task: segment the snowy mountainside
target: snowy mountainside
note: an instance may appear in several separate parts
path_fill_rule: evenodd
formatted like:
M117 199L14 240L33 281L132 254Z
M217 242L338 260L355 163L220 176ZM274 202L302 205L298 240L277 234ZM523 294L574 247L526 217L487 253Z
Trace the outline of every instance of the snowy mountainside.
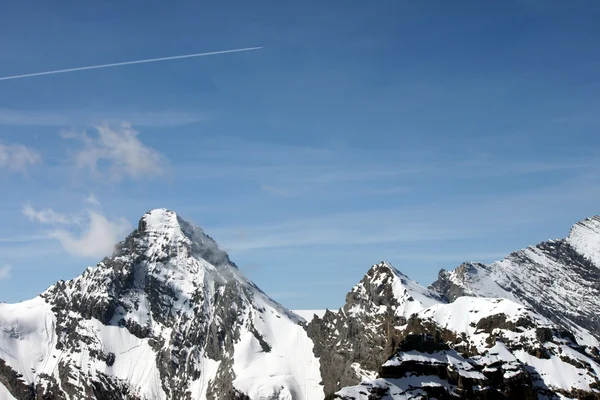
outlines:
M85 398L124 399L318 399L323 397L319 362L313 353L313 346L303 326L303 320L271 299L245 278L212 239L167 209L157 209L145 214L140 221L138 229L117 246L115 253L73 280L61 281L33 300L15 304L0 304L0 390L7 390L16 399L81 399Z
M329 395L345 386L357 384L362 380L375 377L380 366L394 350L396 344L395 339L400 333L410 315L432 305L443 302L439 295L421 286L398 271L390 263L382 262L372 266L362 280L347 294L345 305L336 312L326 311L322 318L313 318L308 325L308 333L314 343L315 354L319 357L325 393Z
M376 379L366 380L357 385L346 387L337 392L333 398L348 400L364 400L393 399L397 400L435 398L440 399L534 399L543 398L600 399L600 364L581 347L570 332L566 331L522 304L506 299L460 297L452 303L434 305L412 316L400 336L396 352L383 363Z
M580 342L591 347L597 347L600 339L600 218L596 216L574 224L567 239L549 241L512 253L502 260L488 265L477 263L465 263L452 271L440 270L439 279L430 287L451 301L462 295L508 298L529 306L575 334Z
M58 282L36 298L16 304L0 303L0 400L161 399L214 400L425 399L600 399L600 353L598 349L600 304L600 216L576 223L567 239L550 241L516 252L494 264L464 263L452 272L440 271L440 278L429 289L421 286L386 262L375 264L349 292L341 309L288 311L241 274L236 266L208 235L166 209L155 209L143 215L136 230L117 246L114 253L73 280Z
M292 310L294 313L304 319L305 321L310 322L315 316L319 318L322 318L327 311L328 310Z

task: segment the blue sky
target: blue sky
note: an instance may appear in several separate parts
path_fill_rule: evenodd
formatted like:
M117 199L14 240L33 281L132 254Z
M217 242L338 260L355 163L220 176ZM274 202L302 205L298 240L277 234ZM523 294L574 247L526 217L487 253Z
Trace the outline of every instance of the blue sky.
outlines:
M262 46L258 51L11 80L0 83L0 300L15 302L32 297L56 281L73 277L100 260L114 240L124 237L146 210L158 207L172 208L217 239L243 271L269 294L290 308L339 308L346 293L374 263L385 259L420 283L431 284L440 268L450 269L467 260L494 261L512 251L549 238L564 237L575 221L600 212L599 137L600 71L600 7L596 1L565 2L528 0L495 2L393 1L370 2L221 2L217 5L197 2L82 2L60 1L36 3L4 2L0 14L0 76L173 55Z

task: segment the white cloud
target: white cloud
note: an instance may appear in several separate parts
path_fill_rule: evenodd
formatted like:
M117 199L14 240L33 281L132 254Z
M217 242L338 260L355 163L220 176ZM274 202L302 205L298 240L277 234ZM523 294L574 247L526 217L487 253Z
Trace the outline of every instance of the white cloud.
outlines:
M91 193L86 197L85 201L90 204L96 206L100 206L100 202L99 201L93 193Z
M7 168L12 171L25 173L30 166L41 163L41 157L38 152L23 145L5 145L0 143L0 168Z
M131 228L131 226L127 220L123 218L116 219L111 221L104 216L95 212L88 212L89 222L87 227L81 233L77 234L61 229L51 232L51 236L59 240L66 251L75 256L94 257L103 257L111 254L115 244L126 235Z
M131 230L131 226L125 218L109 219L100 213L89 210L85 212L65 214L59 213L50 208L38 211L26 203L21 212L31 220L43 224L52 225L56 228L46 233L48 237L59 240L63 248L71 255L89 257L103 257L111 254L115 244L125 236ZM56 227L61 224L60 228Z
M12 269L10 265L5 265L0 267L0 280L4 280L9 278L10 276L11 269Z
M32 221L36 221L43 224L50 224L54 225L59 224L72 224L76 222L76 218L59 213L50 208L43 210L36 211L31 205L25 204L22 209L22 213L28 218Z
M68 132L60 133L64 139L75 139L83 142L83 148L76 153L76 165L81 168L87 168L99 175L105 175L101 170L103 165L107 165L109 178L117 180L127 177L134 179L155 176L162 173L166 162L165 158L155 150L144 145L138 138L138 132L133 129L129 123L122 123L118 125L104 125L96 127L97 136L90 136L86 133Z

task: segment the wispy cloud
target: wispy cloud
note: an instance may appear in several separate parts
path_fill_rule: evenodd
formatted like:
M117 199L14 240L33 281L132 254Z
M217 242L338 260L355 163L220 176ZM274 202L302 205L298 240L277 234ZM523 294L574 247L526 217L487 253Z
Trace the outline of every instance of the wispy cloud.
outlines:
M97 176L107 176L114 180L120 180L126 177L137 179L156 176L161 174L166 164L166 160L164 156L155 150L143 144L138 137L139 132L134 130L129 122L116 125L107 124L96 127L96 135L89 136L86 132L65 131L60 134L64 139L74 139L84 146L76 152L75 161L77 167L89 170ZM102 169L103 164L107 164L107 172Z
M74 110L32 110L0 109L0 125L15 126L58 127L58 128L95 126L107 121L113 122L128 121L133 125L144 128L172 127L193 124L209 119L208 113L202 112L193 112L170 110L136 111L96 111Z
M11 272L12 267L9 265L3 265L5 266L0 266L0 280L4 280L10 278Z
M509 255L509 252L496 252L482 253L466 251L449 253L447 252L430 252L422 251L424 252L402 253L388 255L392 258L399 260L435 262L449 262L447 263L457 262L461 263L466 261L485 262L492 260L499 260Z
M560 171L561 176L577 174L584 170L591 169L599 165L595 159L559 157L552 160L522 160L508 159L474 149L467 149L456 154L445 153L444 149L394 148L373 150L345 148L341 150L269 143L254 142L233 138L216 139L206 138L202 147L198 149L194 163L173 165L174 178L181 181L194 180L243 182L245 187L252 185L263 194L284 199L321 196L325 198L376 195L407 194L417 188L433 184L448 185L452 180L465 186L465 181L480 181L469 188L494 185L491 181L481 181L485 179L505 180L526 175L537 176L550 175Z
M433 199L424 199L422 204L384 209L362 210L307 216L275 222L213 229L212 234L232 252L242 252L263 249L290 248L317 246L340 246L402 243L406 245L464 241L475 241L485 237L489 239L504 237L508 234L556 217L556 210L584 199L586 205L596 204L600 199L600 191L597 184L598 179L563 184L520 192L501 195L479 196L445 204L439 204ZM489 253L455 254L455 260L484 258L488 259L507 254L497 252ZM437 261L436 252L426 251L419 254L411 253L422 261ZM446 254L439 259L445 259L450 255ZM407 253L404 258L411 255Z
M57 238L67 252L75 256L94 257L101 257L109 255L113 251L115 243L126 235L131 228L131 224L125 218L119 218L115 220L109 220L104 216L96 212L90 211L88 214L89 220L86 228L79 233L75 233L62 229L58 229L51 232L50 236Z
M59 213L50 208L42 210L36 210L29 204L25 204L22 209L22 213L29 219L43 224L49 224L53 225L62 224L73 224L78 221L78 217Z
M12 171L17 172L25 173L28 169L30 167L41 162L41 157L38 152L26 146L18 144L12 145L7 145L0 143L0 168L7 168Z
M100 257L108 255L112 252L115 244L131 230L131 224L124 218L109 219L98 212L89 210L82 212L66 214L59 213L50 208L38 211L29 205L25 205L22 210L24 215L33 221L54 226L54 228L47 233L47 237L57 239L68 253L75 256L92 257Z
M100 202L99 201L93 193L90 193L85 199L85 201L89 204L93 206L100 206Z
M290 220L278 223L218 229L214 230L213 234L218 238L222 238L224 247L234 252L239 251L285 247L320 246L355 245L402 242L427 242L443 240L451 240L468 237L476 234L474 230L468 230L450 223L442 224L435 224L419 221L411 215L411 210L394 210L365 211L341 213ZM245 236L239 237L238 232L245 232Z

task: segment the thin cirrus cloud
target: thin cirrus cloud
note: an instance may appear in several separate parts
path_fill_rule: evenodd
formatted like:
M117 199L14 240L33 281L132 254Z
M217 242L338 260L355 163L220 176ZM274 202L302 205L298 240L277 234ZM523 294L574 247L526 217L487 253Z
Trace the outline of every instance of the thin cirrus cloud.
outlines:
M194 124L205 120L210 117L205 113L170 110L155 110L151 112L129 111L90 111L69 109L65 110L29 110L7 109L0 109L0 125L13 126L56 127L64 128L70 126L91 126L100 124L105 121L128 121L136 126L150 128L170 127Z
M41 161L41 156L37 151L20 144L9 145L0 143L0 168L6 168L11 171L16 172L25 173L30 167L40 163Z
M99 201L93 193L91 193L85 198L85 202L93 206L100 206L100 202Z
M25 204L22 209L22 213L30 220L43 224L60 225L65 225L72 224L76 223L78 218L74 216L59 213L50 208L42 210L36 210L29 204Z
M211 234L231 252L243 252L267 249L321 246L336 246L404 243L409 244L451 242L463 240L476 240L483 237L488 238L509 237L526 226L531 226L555 216L556 210L582 198L586 198L586 208L600 201L597 179L587 179L582 181L531 190L521 193L479 197L442 205L423 199L423 203L418 205L408 205L398 208L350 211L320 216L311 216L272 223L218 228L211 230Z
M134 130L129 122L115 125L105 124L95 128L97 134L91 135L85 132L64 131L60 135L65 139L74 140L82 146L75 153L75 163L78 168L89 170L98 177L107 177L116 181L126 178L139 179L161 175L167 163L165 157L155 150L143 144L138 137L139 132ZM100 165L106 165L105 169Z
M4 266L0 266L0 280L4 280L10 278L11 274L11 269L12 269L10 265L2 265Z
M380 152L367 149L346 149L316 148L250 141L240 138L207 138L197 152L196 163L177 163L171 167L177 180L243 180L246 184L251 183L265 195L287 199L308 196L320 196L393 195L413 192L433 181L445 182L490 179L499 180L526 174L532 176L547 175L559 172L564 175L578 173L582 170L591 168L596 162L591 160L562 158L543 162L532 160L508 160L471 150L466 151L459 157L447 154L440 150L392 148Z
M50 208L38 211L29 205L25 205L22 210L23 214L32 221L46 225L50 225L54 228L47 232L47 237L57 239L68 253L74 256L89 257L102 257L112 253L114 246L131 228L131 224L124 218L110 219L98 212L89 210L84 213L70 214L59 213Z

